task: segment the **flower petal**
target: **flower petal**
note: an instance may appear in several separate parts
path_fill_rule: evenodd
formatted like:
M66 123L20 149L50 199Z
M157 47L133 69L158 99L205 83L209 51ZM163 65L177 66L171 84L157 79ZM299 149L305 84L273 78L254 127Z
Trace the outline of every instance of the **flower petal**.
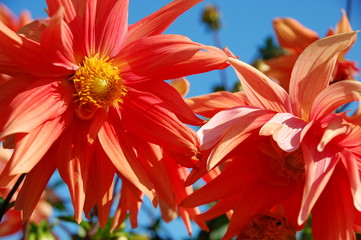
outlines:
M218 91L220 92L209 93L211 94L202 95L185 99L185 101L195 113L208 118L212 117L217 113L223 110L236 107L242 106L246 106L248 105L247 101L247 97L245 96L244 92L235 93L231 93L226 91Z
M26 71L30 74L34 76L43 77L50 77L67 76L71 74L71 71L62 67L53 65L52 63L46 60L46 52L44 52L39 43L25 37L19 35L12 31L8 28L0 21L0 45L2 46L2 50L6 55L10 59L16 63L20 68Z
M44 50L47 54L47 57L54 65L61 66L70 70L76 70L77 66L74 65L76 62L74 54L73 43L73 35L68 26L63 20L64 16L64 8L60 8L58 12L51 17L47 22L47 26L43 31L41 38L41 45Z
M203 0L179 0L177 1L173 1L157 11L146 17L142 19L136 23L129 26L127 41L129 43L138 39L148 36L155 35L163 33L174 20L180 15Z
M190 84L188 80L184 77L182 77L180 78L172 79L169 84L176 89L181 96L185 97L188 93L190 88Z
M23 221L25 221L30 217L38 202L45 188L51 177L56 169L56 161L54 161L53 156L56 153L52 150L47 153L29 173L27 173L25 180L16 200L15 208L23 211Z
M262 127L260 131L260 135L271 136L271 134L273 138L277 143L280 148L286 152L292 152L298 149L300 145L301 141L301 132L306 125L306 122L303 121L289 113L278 113L265 124Z
M242 116L238 116L238 117L234 123L226 122L229 127L222 132L217 144L214 147L208 158L207 163L207 169L210 170L223 160L225 156L233 150L240 144L250 136L250 134L256 130L259 131L258 129L275 114L266 110L258 110L247 113ZM220 128L216 129L210 129L204 136L201 140L208 138L214 138L215 133L218 136ZM242 108L238 110L245 110ZM247 112L250 109L246 109ZM221 128L223 127L221 123Z
M355 94L361 92L361 83L353 80L342 80L344 81L337 82L322 90L314 100L310 112L310 119L320 119L324 117L328 114L332 112L342 105L350 102L359 100Z
M96 31L97 49L96 51L102 55L112 57L116 55L120 50L123 45L124 45L128 27L128 10L129 0L117 0L107 1L101 0L103 1L98 1L97 10L97 27Z
M19 132L31 132L33 129L46 121L56 118L65 112L69 107L73 98L72 94L73 92L71 86L65 83L64 84L59 82L47 80L39 80L17 95L8 106L10 114L5 112L6 115L1 117L7 119L0 134L0 138Z
M258 107L258 108L270 110L278 112L292 112L289 99L287 92L283 88L253 67L245 63L233 58L227 58L232 67L235 69L236 73L240 80L243 88L251 105Z
M277 18L273 20L273 25L279 42L282 47L295 53L300 53L309 45L313 42L319 39L318 34L315 32L307 28L300 23L296 20L292 18Z
M82 121L76 119L63 135L58 145L57 160L57 164L60 175L67 185L70 192L74 209L74 215L77 222L81 222L85 198L85 189L87 188L87 184L89 172L89 168L94 148L89 143L86 137L89 126Z
M165 82L161 81L155 83L151 83L147 81L139 84L133 85L128 85L145 92L151 93L155 95L166 105L168 110L174 113L180 121L186 124L195 125L200 125L204 124L204 120L199 119L188 106L184 101L182 97L175 89Z
M147 92L140 92L136 90L128 88L127 99L125 99L122 108L122 119L124 123L124 127L128 130L133 132L137 136L147 141L158 145L178 160L181 165L189 167L194 166L193 160L197 159L199 143L195 132L178 120L174 113L168 110L166 105L157 97ZM168 140L172 138L172 142Z
M351 186L351 191L353 199L353 204L358 211L361 211L361 183L358 166L358 160L356 156L349 151L345 149L341 154L341 158L343 162L347 172L349 181Z
M312 233L315 240L327 239L328 240L336 240L343 239L351 240L355 239L355 235L353 227L356 210L353 205L352 197L348 187L349 183L347 179L346 173L344 168L337 166L332 177L319 198L312 211ZM331 207L333 211L329 211Z
M203 126L199 129L197 133L201 141L201 149L204 150L211 149L219 141L222 136L230 127L238 122L243 117L253 112L260 111L259 109L252 107L234 107L236 108L227 109L222 111L218 113L212 118Z
M101 145L107 155L121 175L134 185L151 199L153 200L154 196L152 189L154 189L153 185L144 172L141 165L138 160L136 154L131 146L126 139L127 135L125 131L121 126L116 120L119 119L113 111L111 111L107 121L104 122L103 126L98 133L98 137Z
M291 76L289 93L295 115L308 121L312 105L316 98L329 84L335 65L339 53L353 44L356 38L356 32L335 35L321 39L313 43L304 50L300 55L295 65Z
M315 142L308 145L302 145L302 149L305 163L305 185L303 193L303 197L300 212L298 218L298 224L301 225L307 220L310 213L314 205L327 184L334 171L336 165L338 161L338 158L334 156L334 154L326 149L322 152L318 152L316 149L317 143Z

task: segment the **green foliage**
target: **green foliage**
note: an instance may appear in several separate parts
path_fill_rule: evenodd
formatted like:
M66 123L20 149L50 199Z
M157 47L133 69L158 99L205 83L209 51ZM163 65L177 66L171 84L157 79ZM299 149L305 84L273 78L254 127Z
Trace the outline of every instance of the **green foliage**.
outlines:
M263 46L258 49L260 54L260 58L264 60L270 59L273 58L286 54L286 51L282 48L276 45L274 42L272 37L268 37L265 42Z
M42 221L39 225L33 224L35 223L30 223L28 235L28 240L56 240L56 238L51 231L52 227L48 222L44 221Z

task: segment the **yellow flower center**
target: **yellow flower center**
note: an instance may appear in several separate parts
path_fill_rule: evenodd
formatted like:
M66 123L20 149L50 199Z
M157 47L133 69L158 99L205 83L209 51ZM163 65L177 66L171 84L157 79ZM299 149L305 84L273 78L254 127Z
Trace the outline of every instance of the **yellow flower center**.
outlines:
M98 108L104 108L106 109L110 106L119 107L119 103L123 103L123 99L127 92L126 88L121 78L120 70L109 61L108 62L108 57L100 57L96 55L90 58L86 57L79 69L75 73L71 79L73 81L76 93L74 94L79 105L76 111L78 117L85 120L90 119L94 114Z
M277 214L271 213L267 213L263 214L259 214L253 217L249 223L242 229L237 239L244 240L296 240L296 232L294 228L288 224L285 218Z

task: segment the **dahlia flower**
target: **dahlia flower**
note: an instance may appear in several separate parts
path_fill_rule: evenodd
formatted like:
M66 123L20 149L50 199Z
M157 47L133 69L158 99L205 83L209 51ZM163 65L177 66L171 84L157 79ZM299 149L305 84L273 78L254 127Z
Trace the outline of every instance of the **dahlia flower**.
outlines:
M225 213L230 217L230 223L224 239L229 239L239 234L252 219L262 213L280 205L289 224L299 230L312 212L312 222L314 239L354 239L354 225L360 226L360 221L357 217L361 211L360 172L359 165L361 149L359 140L361 136L360 119L360 110L351 118L345 113L333 113L336 108L348 102L360 100L361 83L351 80L342 81L329 85L339 54L352 45L357 37L354 32L330 36L316 41L303 51L296 62L291 75L289 93L258 70L247 64L232 58L228 59L240 79L244 92L238 95L232 94L223 94L223 98L227 98L223 105L217 104L215 109L221 111L214 115L198 132L205 161L194 169L187 182L192 183L203 173L216 167L222 170L220 175L184 200L182 207L193 207L212 202L218 201L210 210L198 216L199 220L208 220ZM201 96L199 101L192 99L193 106L199 111L212 115L211 106L198 107L208 96ZM230 109L221 110L225 104L230 104ZM217 96L215 103L220 102Z
M185 167L193 167L199 158L199 141L195 132L184 124L202 124L203 120L197 118L177 91L163 80L173 79L189 75L227 67L225 55L221 50L194 42L184 36L162 34L175 18L202 0L180 0L172 2L156 12L133 24L128 26L128 0L81 1L77 0L47 0L49 18L43 21L35 21L24 27L19 35L0 21L0 71L12 77L0 83L0 140L4 140L4 146L14 148L14 153L0 176L0 186L6 187L21 174L26 173L26 178L16 202L16 208L23 210L25 219L29 217L49 179L56 169L69 188L77 222L81 220L83 208L87 214L94 205L98 206L99 220L102 226L106 223L112 198L114 174L118 175L129 189L137 189L131 193L139 200L139 192L145 193L156 205L160 199L165 201L172 209L176 209L177 193L183 190L169 191L169 176L164 175L166 162L170 161Z

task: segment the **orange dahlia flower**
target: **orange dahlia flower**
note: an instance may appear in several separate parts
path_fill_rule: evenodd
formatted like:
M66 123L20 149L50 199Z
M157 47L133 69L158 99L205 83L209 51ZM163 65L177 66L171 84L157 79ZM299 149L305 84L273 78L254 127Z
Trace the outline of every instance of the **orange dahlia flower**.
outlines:
M199 216L199 220L208 220L225 213L230 217L230 224L224 239L229 239L238 234L256 216L279 205L283 208L284 214L290 225L300 230L312 211L313 239L353 239L355 218L361 209L361 197L360 170L358 166L360 160L361 146L359 141L361 134L359 110L354 117L349 117L344 113L337 114L333 112L337 107L348 102L361 100L361 82L346 80L329 85L339 53L350 47L355 40L356 33L345 33L318 40L307 47L297 60L291 75L289 95L284 89L253 67L236 59L228 58L240 79L244 92L237 101L234 95L229 95L227 103L231 103L231 108L219 112L198 131L206 164L198 166L190 176L189 183L194 182L199 174L218 166L222 170L221 174L184 200L183 206L192 207L218 200L217 204L208 211ZM245 102L248 106L240 105L236 106L237 102ZM205 108L205 113L212 113Z
M175 209L174 193L165 191L169 183L163 174L165 161L172 161L186 167L192 167L197 162L199 154L199 141L195 132L184 124L203 124L186 105L181 95L171 86L165 80L227 67L226 58L221 50L194 42L184 36L161 34L178 16L202 0L182 0L174 1L136 23L128 26L128 0L81 1L61 0L47 0L49 19L33 22L22 29L22 34L17 34L0 21L0 47L3 51L0 57L0 71L12 77L0 83L0 140L5 140L3 144L16 150L0 177L0 186L8 186L19 174L27 173L25 181L17 199L16 207L24 211L25 218L30 215L53 172L57 169L69 188L75 212L75 218L80 222L83 208L87 211L96 204L99 211L101 225L105 224L111 202L114 173L118 175L152 200L156 205L159 198L164 198L168 205ZM160 147L154 151L154 146Z
M293 18L276 18L273 22L274 29L280 46L285 49L287 53L278 57L273 58L263 61L269 66L263 72L281 85L286 90L289 88L291 72L294 65L298 57L307 46L319 39L318 34L312 30L307 28ZM344 57L348 50L346 48L339 56L330 82L333 83L342 80L349 80L354 79L354 77L358 72L359 68L356 67L356 63L348 60ZM327 36L340 33L351 32L352 30L350 23L344 10L342 17L336 26L335 30L330 29Z

